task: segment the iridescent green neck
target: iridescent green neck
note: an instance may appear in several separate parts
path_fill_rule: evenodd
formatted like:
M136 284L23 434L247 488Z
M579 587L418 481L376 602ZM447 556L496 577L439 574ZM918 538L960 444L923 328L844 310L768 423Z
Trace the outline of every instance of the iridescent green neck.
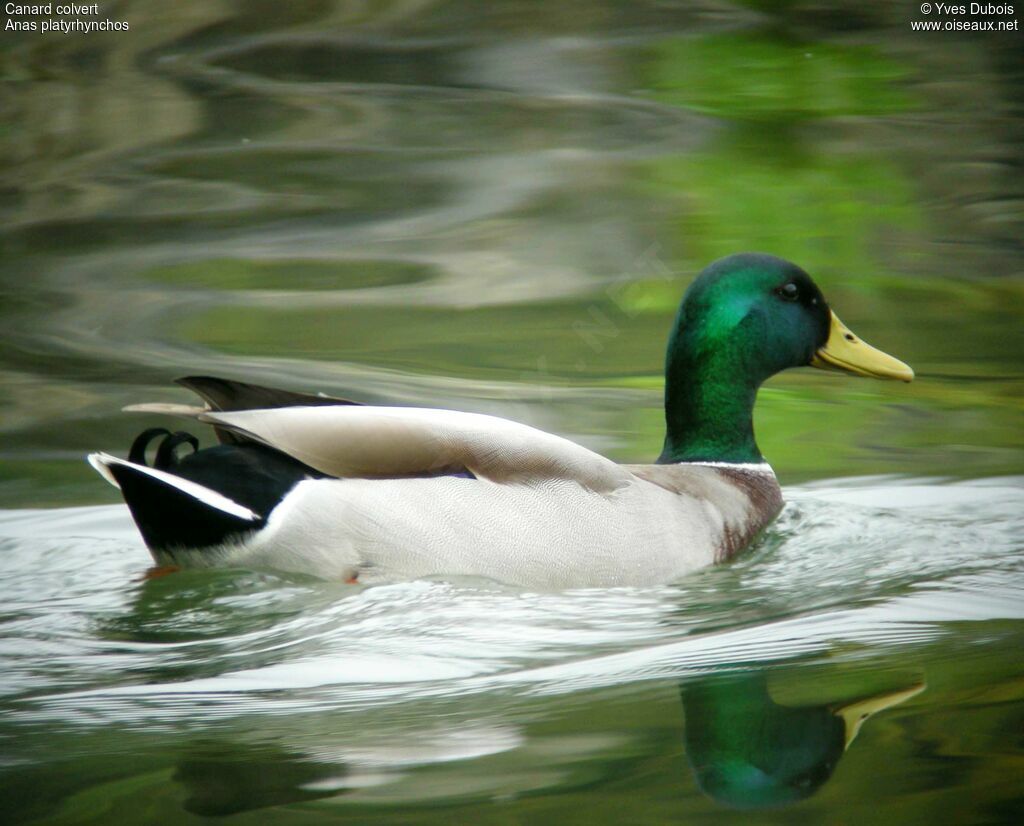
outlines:
M822 295L807 275L795 265L768 255L747 253L727 257L708 266L687 289L676 318L667 353L665 401L667 432L660 463L703 461L731 463L758 463L764 461L754 439L753 410L757 392L763 382L782 370L809 364L830 333L830 313Z
M753 410L758 388L766 376L722 341L716 346L706 346L699 331L690 333L677 328L669 344L665 392L666 436L659 464L689 461L709 461L735 463L758 463L764 461L755 441L753 426Z

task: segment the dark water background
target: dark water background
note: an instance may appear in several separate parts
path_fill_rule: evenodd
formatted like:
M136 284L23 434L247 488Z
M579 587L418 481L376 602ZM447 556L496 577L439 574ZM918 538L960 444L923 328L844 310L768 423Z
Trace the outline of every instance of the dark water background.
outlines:
M0 806L5 822L180 823L231 813L237 823L589 823L772 822L1014 823L1024 815L1024 369L1024 42L1020 33L912 33L918 3L424 2L152 2L104 5L101 16L130 22L128 33L2 36L0 191ZM910 387L794 370L761 391L758 436L791 502L762 545L737 562L666 588L528 595L478 583L419 582L365 590L235 571L143 579L148 557L116 495L82 461L95 448L121 454L144 421L117 412L129 402L186 399L168 384L178 374L208 373L348 396L492 412L555 431L624 461L648 461L661 447L661 362L666 333L683 287L707 261L745 248L773 252L804 265L851 328L918 370ZM847 751L828 747L824 720L858 698L927 686L866 723ZM740 763L780 772L801 754L814 766L793 769L776 800Z

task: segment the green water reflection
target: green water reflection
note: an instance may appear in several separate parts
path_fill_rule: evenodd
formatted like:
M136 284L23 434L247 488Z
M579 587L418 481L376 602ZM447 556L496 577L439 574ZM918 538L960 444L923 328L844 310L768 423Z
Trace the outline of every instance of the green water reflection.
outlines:
M784 124L809 118L874 115L905 111L912 107L912 98L901 83L910 73L909 67L886 56L878 46L796 38L774 29L660 41L653 46L646 70L649 89L660 101L730 119L752 119Z
M826 704L819 697L814 705L793 706L777 703L771 695L765 672L753 672L682 686L682 695L687 721L686 732L687 754L702 790L718 801L741 808L780 806L808 798L829 780L845 750L850 747L865 722L875 714L909 699L925 689L923 681L907 687Z
M26 39L7 59L20 120L8 127L4 328L4 459L0 490L9 505L113 501L77 458L89 448L120 449L136 426L108 415L177 374L208 371L259 380L292 376L296 386L386 399L388 381L417 378L401 400L507 413L588 440L622 460L645 460L658 452L662 347L669 318L688 279L708 261L740 249L762 249L794 259L812 272L849 325L914 366L922 380L909 389L791 374L765 390L758 412L759 439L785 481L875 472L997 474L1022 468L1019 250L1008 240L1022 219L1020 194L999 171L1013 165L1020 118L983 119L950 105L927 52L890 42L885 12L855 15L860 36L836 36L833 16L800 3L756 20L737 7L734 30L722 32L659 8L575 10L588 34L578 41L499 39L509 18L466 13L467 31L450 45L404 38L406 27L437 36L456 8L380 13L390 37L356 41L348 29L299 41L276 26L370 25L362 15L319 7L217 23L175 18L154 58L128 69L131 40L98 40L110 66L93 74L73 71L79 52ZM968 76L973 98L997 108L1009 63ZM53 118L80 97L116 88L126 90L64 124ZM564 32L567 18L544 13L535 32ZM964 41L956 54L980 54L981 43ZM114 137L108 126L129 120L136 127ZM271 35L250 41L252 26Z
M56 787L53 774L25 768L15 771L22 792L8 812L17 822L80 823L115 818L124 823L192 822L192 817L234 815L238 823L297 823L341 818L359 823L436 822L448 818L498 824L512 817L555 823L577 818L596 823L621 823L627 816L658 824L710 817L724 823L815 821L837 811L887 822L939 822L980 813L1000 823L1012 812L1019 780L1011 754L986 758L984 774L972 765L995 734L999 705L1019 696L1020 686L1010 674L985 667L984 707L974 711L946 704L965 700L977 682L925 650L920 659L936 663L939 699L921 688L921 674L892 658L854 665L757 669L682 682L586 692L572 699L469 698L408 703L402 710L324 711L267 718L251 711L201 733L120 726L56 734L69 761L59 766L62 783ZM841 711L868 701L878 711L845 747ZM443 736L433 722L444 718L453 732ZM940 791L922 792L935 786L935 772L944 777ZM84 760L87 751L108 755L102 760Z

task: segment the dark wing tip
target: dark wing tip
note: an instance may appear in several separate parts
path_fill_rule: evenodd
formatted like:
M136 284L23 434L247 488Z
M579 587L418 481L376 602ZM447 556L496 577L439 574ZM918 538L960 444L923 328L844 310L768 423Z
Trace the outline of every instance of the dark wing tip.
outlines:
M341 398L309 394L216 377L210 376L187 376L175 379L175 383L194 392L210 405L213 410L228 412L242 410L278 408L296 406L354 405L360 403Z

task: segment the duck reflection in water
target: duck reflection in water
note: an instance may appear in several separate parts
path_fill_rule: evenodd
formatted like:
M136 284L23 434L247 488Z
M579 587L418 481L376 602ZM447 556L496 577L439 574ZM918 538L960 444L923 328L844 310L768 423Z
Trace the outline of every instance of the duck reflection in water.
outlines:
M765 670L681 685L681 691L685 714L685 740L687 756L702 791L716 801L735 807L754 808L786 805L810 797L831 777L839 761L870 716L907 700L926 689L923 680L900 690L877 693L844 702L796 706L779 704L771 695Z
M250 743L244 733L195 744L179 760L174 778L183 788L185 810L210 817L369 792L379 802L421 800L442 788L470 800L484 794L537 791L539 753L551 760L549 782L558 785L595 781L589 772L572 782L573 767L594 761L595 754L575 751L560 740L555 759L546 736L531 732L529 724L510 733L508 720L479 719L479 709L460 722L456 735L430 725L404 734L398 739L372 725L357 733L318 716L315 730L291 731L293 744ZM793 804L811 796L826 783L868 717L906 701L926 688L922 680L896 690L865 694L839 702L800 704L775 700L765 670L681 683L687 756L701 791L720 804L749 809ZM502 772L492 772L485 764L472 769L470 756L485 759L504 754ZM529 785L517 788L520 761L530 761L530 769L521 776ZM494 741L498 731L506 731L506 743ZM437 721L436 712L426 719Z

